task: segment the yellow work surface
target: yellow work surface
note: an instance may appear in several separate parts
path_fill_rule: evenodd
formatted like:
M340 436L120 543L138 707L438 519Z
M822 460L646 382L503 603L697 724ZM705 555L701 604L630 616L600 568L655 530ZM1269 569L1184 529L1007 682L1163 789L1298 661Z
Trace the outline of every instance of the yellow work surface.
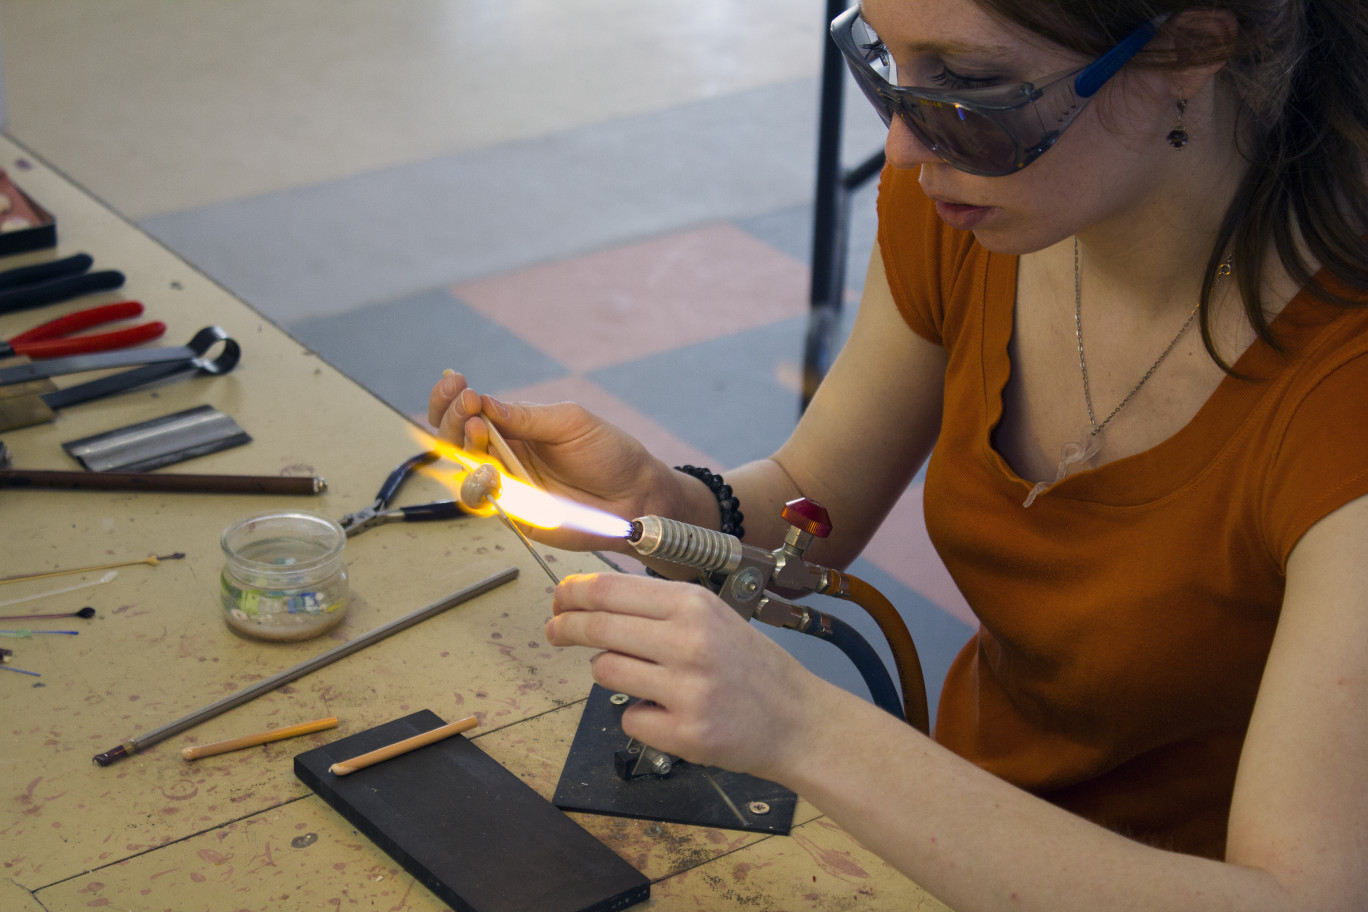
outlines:
M75 629L79 634L0 639L15 655L11 666L40 674L0 673L0 907L7 909L314 909L332 907L438 909L442 903L293 776L295 754L424 708L450 720L476 714L481 724L467 737L550 800L592 683L587 651L548 647L542 630L550 611L551 582L513 534L491 517L381 525L351 538L344 551L352 590L343 624L313 641L277 643L241 638L224 623L219 593L220 533L234 519L278 509L303 510L337 519L370 503L390 470L426 447L412 424L275 326L5 137L0 137L0 168L58 219L59 247L0 259L1 270L85 252L102 268L126 273L122 290L0 316L0 339L85 306L137 299L169 329L159 344L182 345L203 326L220 325L242 346L241 364L226 376L188 379L61 410L50 423L0 433L19 469L77 469L59 444L208 403L229 415L253 438L251 443L160 470L169 473L323 476L328 490L318 496L226 495L0 489L0 578L182 553L185 558L123 567L108 582L0 608L0 614L97 610L96 618L32 622L34 629ZM650 909L939 909L925 894L800 802L792 836L781 837L584 814L572 817L653 881ZM91 758L511 566L517 579L105 767ZM189 762L180 749L329 716L340 718L336 729ZM99 580L103 572L0 584L0 603ZM539 549L558 574L612 569L595 555ZM452 494L431 477L413 476L394 503L448 499ZM57 378L61 387L89 377Z

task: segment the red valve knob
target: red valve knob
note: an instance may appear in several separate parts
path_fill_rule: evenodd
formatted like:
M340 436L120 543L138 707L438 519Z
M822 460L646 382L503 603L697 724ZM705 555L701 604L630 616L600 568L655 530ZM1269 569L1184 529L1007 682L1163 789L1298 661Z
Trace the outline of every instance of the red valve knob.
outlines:
M824 539L830 534L832 527L827 510L820 504L806 498L799 498L786 503L781 513L783 519L800 530Z

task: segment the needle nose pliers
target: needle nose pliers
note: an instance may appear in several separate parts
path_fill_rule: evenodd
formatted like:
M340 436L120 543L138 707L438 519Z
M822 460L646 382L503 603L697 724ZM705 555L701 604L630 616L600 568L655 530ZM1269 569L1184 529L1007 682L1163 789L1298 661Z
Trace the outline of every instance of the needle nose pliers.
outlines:
M351 537L373 526L395 521L422 521L458 518L469 515L455 499L390 509L389 504L403 483L412 472L439 459L441 455L439 451L431 450L417 455L406 460L394 469L386 479L370 506L346 515L339 522L347 537Z

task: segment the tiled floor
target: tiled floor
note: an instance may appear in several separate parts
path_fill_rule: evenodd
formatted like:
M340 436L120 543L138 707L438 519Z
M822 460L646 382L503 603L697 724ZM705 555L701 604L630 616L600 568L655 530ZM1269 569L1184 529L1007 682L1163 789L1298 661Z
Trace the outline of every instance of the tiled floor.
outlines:
M464 371L479 388L510 398L577 401L637 434L666 460L723 467L767 454L795 424L805 321L823 0L417 0L395 3L339 0L0 0L0 36L9 134L129 217L405 414L420 415L430 386L447 366ZM926 541L915 485L853 570L898 604L918 642L933 698L950 659L970 634L972 619ZM780 631L774 634L811 667L852 690L865 690L852 670L825 645ZM853 203L849 284L856 293L873 237L873 188L864 189ZM846 145L852 161L882 142L877 119L854 97L846 107ZM848 605L822 602L879 642L877 629Z

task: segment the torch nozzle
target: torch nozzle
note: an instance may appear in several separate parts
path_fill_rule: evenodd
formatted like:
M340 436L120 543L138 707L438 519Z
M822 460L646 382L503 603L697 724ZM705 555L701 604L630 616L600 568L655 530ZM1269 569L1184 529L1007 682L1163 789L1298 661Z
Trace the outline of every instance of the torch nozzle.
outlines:
M707 571L731 570L739 563L742 555L742 544L735 536L686 523L649 514L633 521L627 539L640 554Z

